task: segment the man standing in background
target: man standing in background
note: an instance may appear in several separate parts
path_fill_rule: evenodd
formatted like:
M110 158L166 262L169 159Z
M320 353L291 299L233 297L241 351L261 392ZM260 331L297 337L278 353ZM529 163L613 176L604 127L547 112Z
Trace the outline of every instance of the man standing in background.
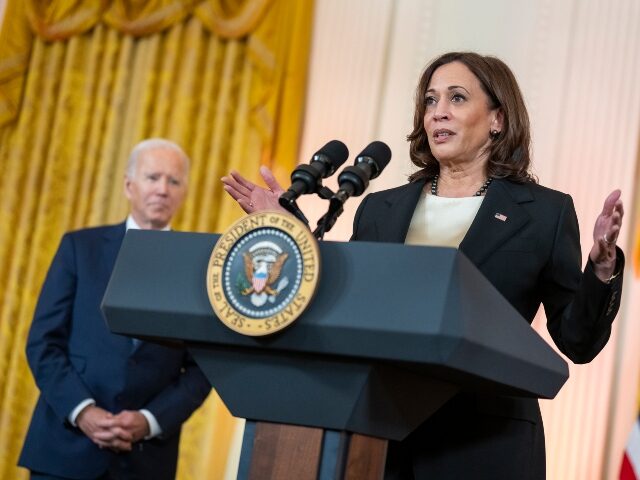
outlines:
M27 342L27 358L40 393L18 464L30 469L32 479L175 479L181 425L202 403L210 391L210 384L184 349L166 347L110 333L100 310L100 304L127 228L168 230L172 217L183 202L187 190L189 159L178 145L163 139L149 139L138 144L131 152L125 176L125 192L130 204L130 213L126 221L118 225L89 228L65 234L53 260L41 291Z

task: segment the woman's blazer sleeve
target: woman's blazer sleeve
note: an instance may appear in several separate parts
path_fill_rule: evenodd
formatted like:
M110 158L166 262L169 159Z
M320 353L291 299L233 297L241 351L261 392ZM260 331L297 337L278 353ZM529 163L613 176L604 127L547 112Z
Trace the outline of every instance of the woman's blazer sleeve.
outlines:
M580 236L576 214L571 197L566 194L553 240L551 255L541 274L541 284L542 300L547 318L547 328L556 345L569 358L576 363L588 363L600 352L607 342L611 333L611 326L620 304L624 258L623 252L617 247L617 261L615 271L621 274L609 283L604 283L597 278L590 260L586 264L584 272L580 272L581 258Z

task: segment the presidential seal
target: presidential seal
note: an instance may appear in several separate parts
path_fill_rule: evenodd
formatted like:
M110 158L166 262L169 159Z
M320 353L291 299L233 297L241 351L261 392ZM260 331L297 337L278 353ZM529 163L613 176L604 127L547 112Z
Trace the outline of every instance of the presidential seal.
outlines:
M320 262L318 244L309 229L301 222L290 215L277 212L261 212L248 215L231 226L218 240L211 255L207 272L207 289L210 301L216 315L229 328L245 335L258 336L274 333L288 326L302 314L312 299L319 279Z

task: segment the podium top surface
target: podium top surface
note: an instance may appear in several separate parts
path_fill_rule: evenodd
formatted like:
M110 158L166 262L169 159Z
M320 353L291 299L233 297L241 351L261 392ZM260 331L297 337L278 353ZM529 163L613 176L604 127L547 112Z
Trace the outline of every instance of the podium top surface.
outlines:
M320 242L321 264L320 283L315 297L303 315L283 331L265 337L248 337L230 330L215 317L206 290L206 276L209 257L219 235L176 232L128 231L103 301L103 310L110 328L116 333L153 339L178 340L193 344L282 351L298 354L406 364L410 368L458 372L462 377L495 384L532 396L553 397L568 377L568 366L482 275L464 255L456 249L361 242Z

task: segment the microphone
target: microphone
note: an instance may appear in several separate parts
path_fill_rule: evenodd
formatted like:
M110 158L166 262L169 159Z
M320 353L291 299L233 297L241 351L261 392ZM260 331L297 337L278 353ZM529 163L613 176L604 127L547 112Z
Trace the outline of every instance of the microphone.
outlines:
M291 185L288 190L281 195L279 199L280 205L288 209L294 205L297 198L302 195L318 192L322 186L321 179L331 176L347 159L349 155L347 147L340 141L336 140L332 140L325 145L313 155L310 164L299 165L291 174Z
M349 197L361 195L368 186L371 179L377 178L389 162L392 155L390 148L384 143L379 141L373 141L355 158L355 164L344 169L338 176L339 190L331 197L328 211L321 217L313 234L318 240L322 239L325 233L331 230L338 218L343 212L343 205Z
M334 197L340 204L344 204L347 199L352 196L358 196L362 194L368 186L371 179L377 178L390 161L392 154L391 150L384 142L378 141L373 141L356 157L354 165L346 168L342 171L338 177L339 188Z

